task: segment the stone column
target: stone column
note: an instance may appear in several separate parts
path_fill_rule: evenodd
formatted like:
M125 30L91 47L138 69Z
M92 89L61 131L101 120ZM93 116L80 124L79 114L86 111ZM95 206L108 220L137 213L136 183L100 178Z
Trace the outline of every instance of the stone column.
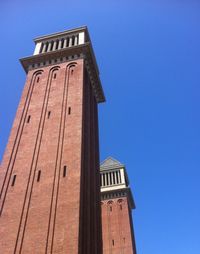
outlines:
M47 43L44 43L42 51L42 53L45 53L47 48Z
M62 40L59 40L58 49L61 49L62 44Z
M41 49L42 43L40 42L38 43L37 43L34 51L34 55L35 55L39 54Z
M108 186L108 180L107 173L105 173L105 177L106 185L104 186Z
M72 37L70 37L69 40L69 47L73 46L72 45Z
M112 186L114 184L114 180L113 171L111 174L111 178Z
M120 171L118 169L117 173L118 177L118 182L120 185L121 182Z
M111 185L110 178L110 173L106 173L108 174L108 185Z
M74 46L78 45L78 35L76 35L75 38Z
M101 179L101 185L104 186L103 178L103 174L100 175Z
M124 168L120 169L121 181L122 184L125 184L124 169L122 169Z
M83 32L79 33L79 39L78 44L81 45L79 44L84 44L85 40L85 34L86 33Z
M66 48L67 46L67 38L65 38L64 41L63 48Z
M55 51L56 49L56 43L58 42L54 41L53 44L53 49L51 50Z

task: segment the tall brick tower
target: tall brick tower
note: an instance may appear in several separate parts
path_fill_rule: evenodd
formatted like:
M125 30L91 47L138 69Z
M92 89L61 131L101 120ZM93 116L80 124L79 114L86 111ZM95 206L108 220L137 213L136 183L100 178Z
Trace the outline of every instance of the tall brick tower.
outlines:
M100 168L101 180L101 199L102 221L103 247L103 254L136 254L136 251L134 235L132 219L131 210L135 208L135 206L131 191L129 187L129 183L128 178L126 171L125 166L118 161L109 156L102 164Z
M98 69L87 28L83 27L78 29L71 30L45 36L35 39L36 47L33 55L20 60L27 74L27 78L6 150L3 159L0 172L0 253L5 254L41 254L45 253L74 254L102 254L102 248L100 206L98 123L97 104L105 100L99 77Z

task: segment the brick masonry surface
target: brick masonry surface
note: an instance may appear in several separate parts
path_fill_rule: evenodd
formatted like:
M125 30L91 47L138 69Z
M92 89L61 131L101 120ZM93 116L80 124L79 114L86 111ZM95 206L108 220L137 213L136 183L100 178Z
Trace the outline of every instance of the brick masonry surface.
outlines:
M102 254L100 200L99 165L98 120L97 105L83 59L73 61L29 71L24 89L1 166L0 177L0 253L7 254L19 253L28 254L53 253L58 254Z
M103 254L136 254L134 235L132 224L131 210L129 206L127 196L122 198L116 198L109 200L105 200L101 202L102 218L102 225L103 247Z

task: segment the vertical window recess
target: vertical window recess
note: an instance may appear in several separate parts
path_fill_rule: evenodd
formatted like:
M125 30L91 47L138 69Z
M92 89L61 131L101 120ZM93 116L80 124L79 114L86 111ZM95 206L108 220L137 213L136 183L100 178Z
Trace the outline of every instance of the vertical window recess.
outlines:
M48 111L48 120L50 118L51 112L52 111Z
M37 80L37 84L39 82L40 78L38 75Z
M68 113L70 116L71 112L71 107L69 107L68 109Z
M13 175L13 177L11 185L12 186L16 185L15 184L16 179L16 175Z
M63 177L66 177L67 169L66 164L63 168Z
M110 211L112 211L112 206L110 206Z
M51 46L50 51L54 50L53 49L53 41L51 41Z
M120 203L120 210L122 210L122 205Z
M53 78L56 79L56 75L57 76L55 72Z
M30 122L31 116L32 115L28 115L27 122L28 124Z
M112 240L112 244L114 247L114 240Z
M37 182L41 181L40 180L41 174L41 170L39 170L38 173L37 178Z

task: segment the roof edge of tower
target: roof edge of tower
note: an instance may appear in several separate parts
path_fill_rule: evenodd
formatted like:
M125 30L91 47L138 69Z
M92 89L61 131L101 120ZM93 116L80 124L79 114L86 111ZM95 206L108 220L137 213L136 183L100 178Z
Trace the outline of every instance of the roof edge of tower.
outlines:
M89 41L83 44L79 45L69 48L61 49L56 51L46 52L48 53L34 55L19 59L26 73L30 70L45 67L45 66L55 64L55 59L57 64L74 60L81 58L85 59L87 63L86 62L86 67L87 67L91 70L92 76L92 85L94 89L95 96L98 103L105 102L105 97L101 82L99 75L99 72L96 60L92 46L91 42ZM65 59L61 62L60 59ZM52 62L53 59L53 64Z
M101 192L101 200L102 200L116 199L124 197L128 197L128 201L130 205L131 209L135 209L136 207L132 192L130 188L131 187L127 187L122 189L111 190L103 192Z
M73 33L84 31L85 31L88 39L90 39L88 29L86 25L85 26L81 26L77 28L66 30L54 33L49 34L36 37L33 41L36 43L40 42L44 40L52 39L56 37L59 37L65 35L69 35Z
M107 158L100 163L100 170L112 169L121 168L125 168L125 165L123 164L119 161L111 156L108 156Z

